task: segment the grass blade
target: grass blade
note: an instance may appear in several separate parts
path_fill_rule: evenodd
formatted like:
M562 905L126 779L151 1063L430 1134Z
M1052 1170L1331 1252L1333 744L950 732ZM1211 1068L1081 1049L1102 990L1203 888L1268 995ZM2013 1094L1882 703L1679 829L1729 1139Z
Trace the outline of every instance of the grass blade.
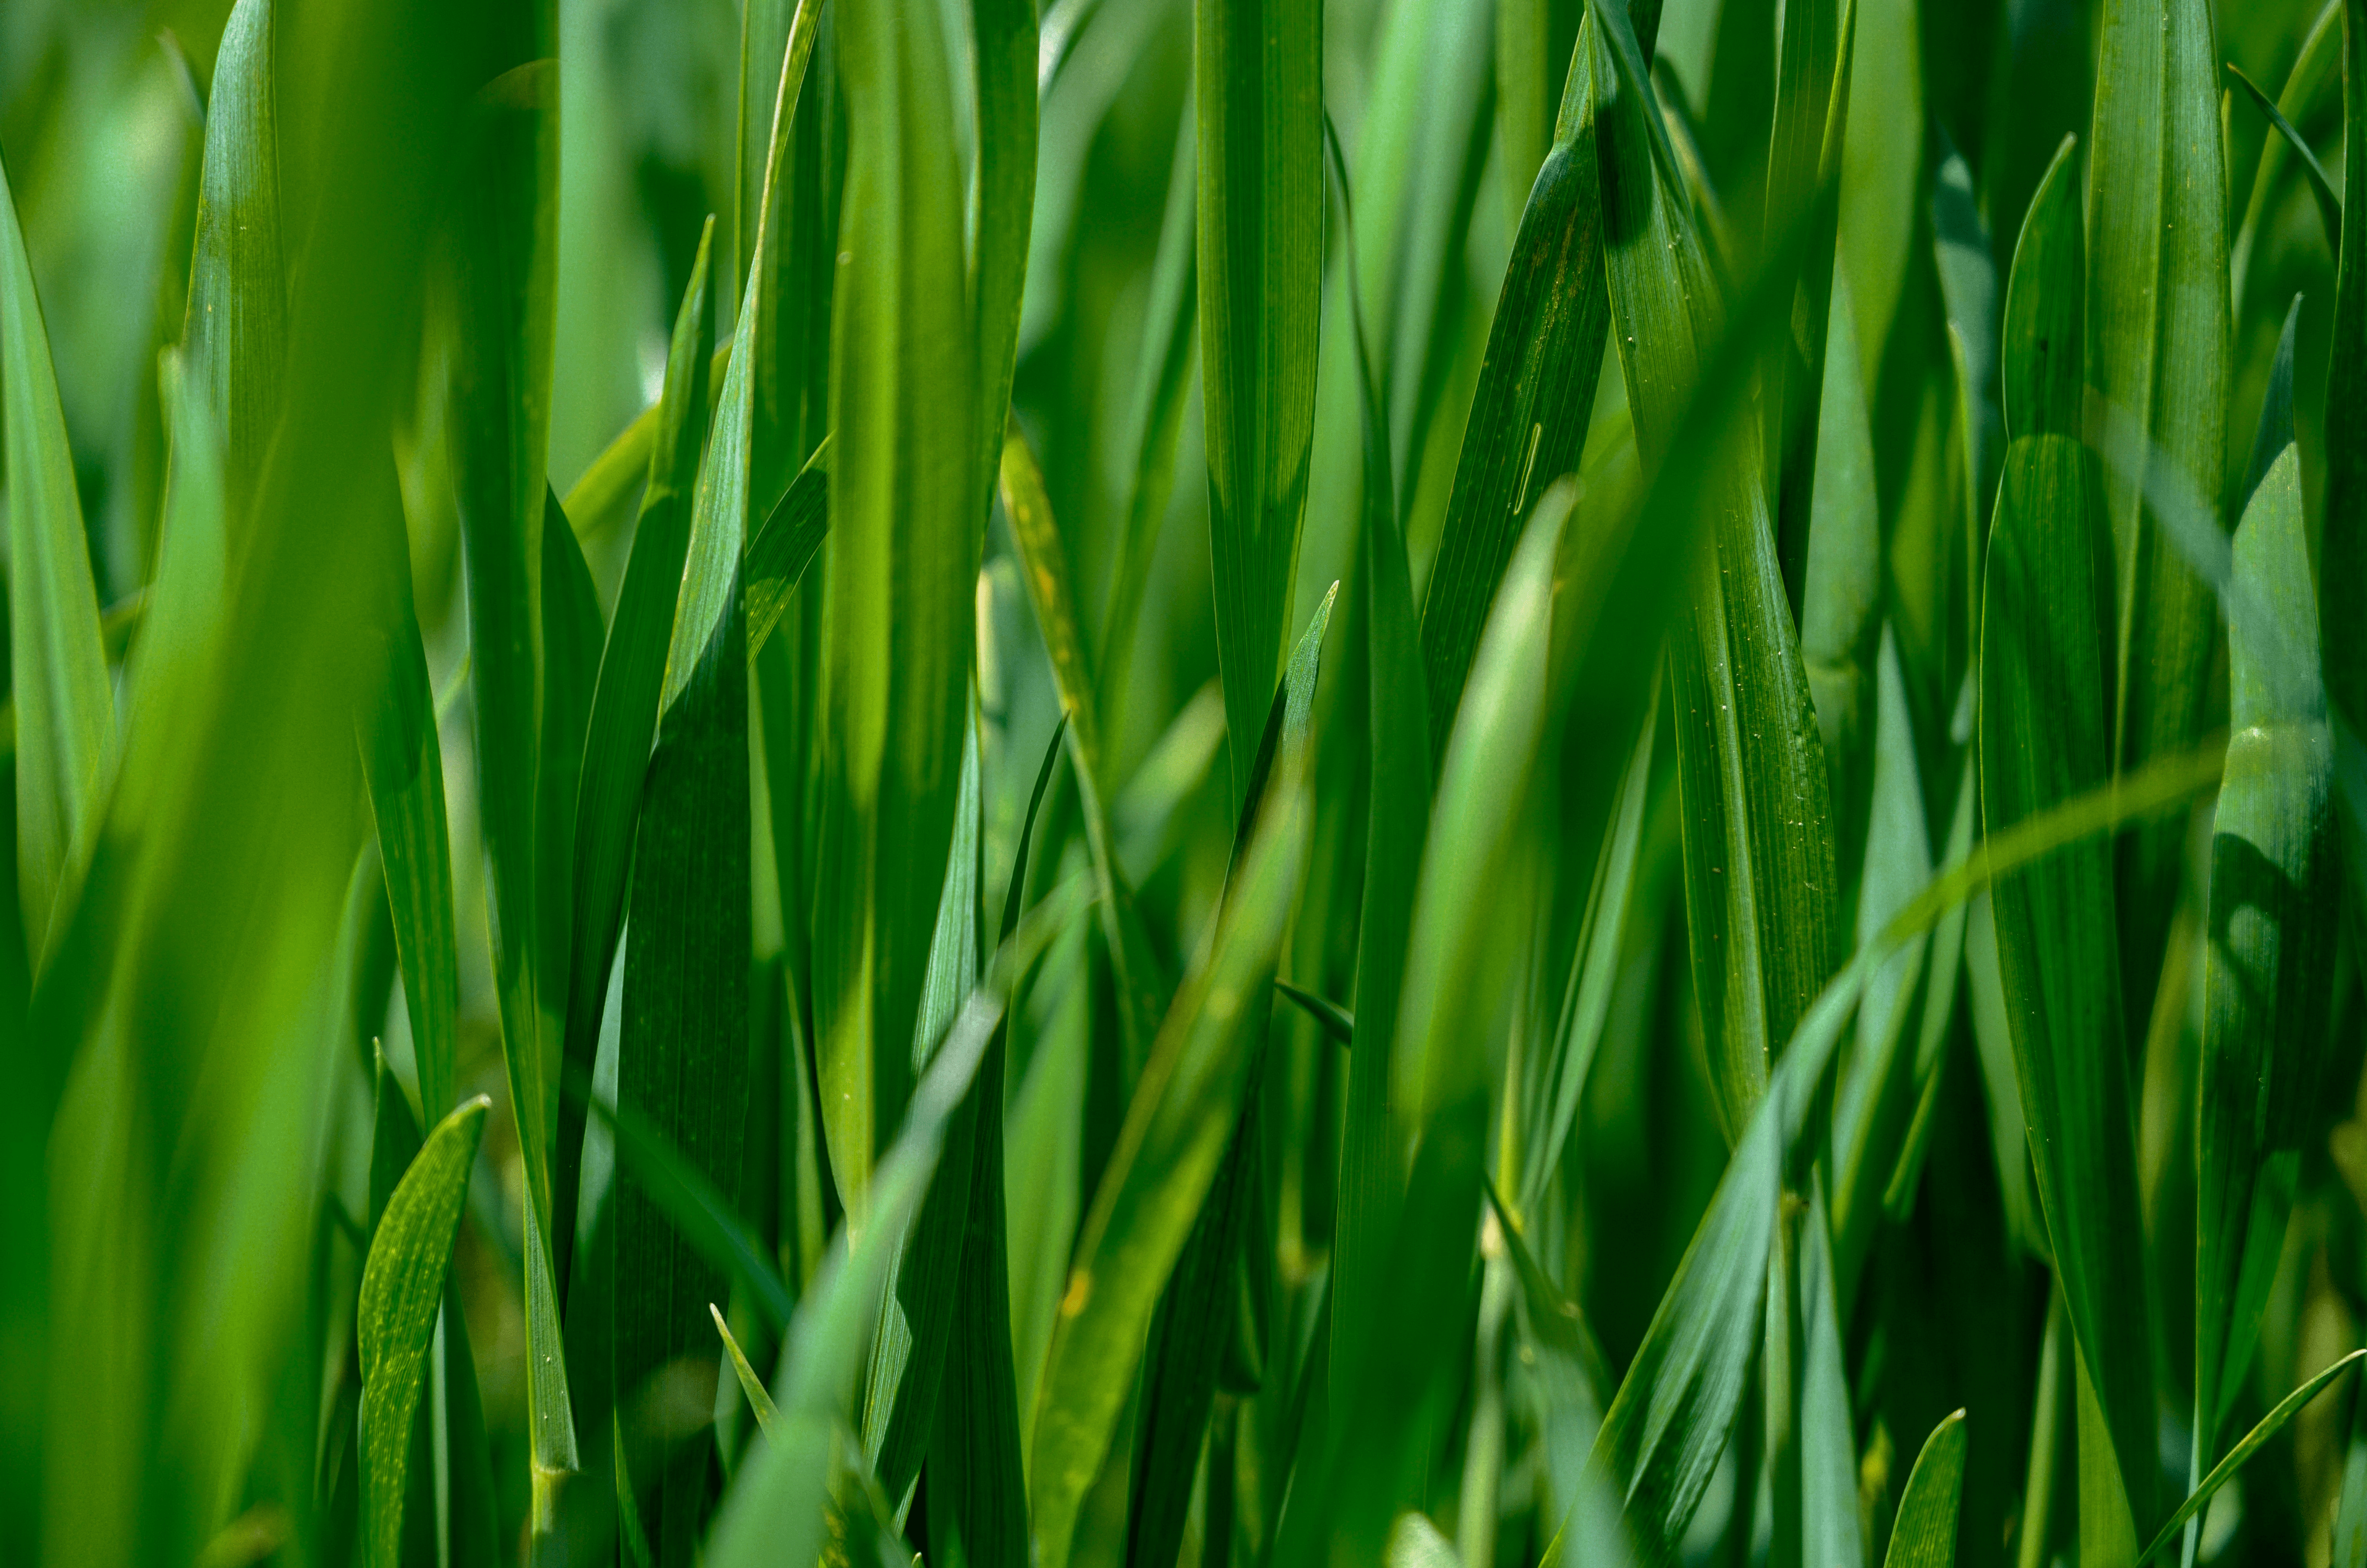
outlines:
M1953 1568L1957 1537L1957 1519L1967 1444L1964 1410L1947 1415L1928 1437L1906 1482L1885 1560L1886 1568Z
M773 1437L779 1419L777 1408L732 1334L720 1310L710 1301L709 1311L736 1378L766 1438Z
M708 426L706 377L716 314L710 276L713 224L703 231L688 287L676 314L644 496L592 696L573 811L573 869L562 1045L564 1072L591 1073L620 929L673 623L692 526L692 506ZM561 1108L554 1159L554 1249L562 1267L574 1246L583 1129L583 1109L568 1100Z
M2137 1236L2126 1217L2138 1211L2112 876L2104 844L2082 843L1998 881L1992 896L2000 971L2040 1198L2079 1355L2083 1543L2116 1512L2130 1530L2154 1517L2152 1325ZM2099 573L2103 540L2096 521L2093 458L2078 438L2078 343L2081 254L2075 165L2067 141L2034 199L2019 244L2008 295L2007 425L2010 437L1988 551L1982 623L1979 750L1985 827L1992 836L2111 778Z
M2099 49L2090 145L2086 331L2088 382L2108 402L2126 411L2153 445L2139 469L2169 464L2216 517L2225 449L2230 325L2224 169L2213 16L2203 0L2106 0L2096 18ZM2116 555L2119 626L2111 765L2121 773L2189 744L2200 732L2205 677L2216 632L2209 591L2163 534L2142 483L2108 474L2105 494ZM2153 1007L2183 837L2174 823L2144 827L2120 844L2118 874L2126 1038L2139 1039Z
M364 1537L372 1568L399 1562L413 1422L427 1376L427 1357L468 1182L490 1102L481 1096L443 1119L430 1133L390 1199L370 1249L360 1289L357 1336L364 1381L362 1460Z
M788 603L816 556L828 531L828 437L795 477L750 540L743 569L750 656L753 663L787 610Z
M2191 1492L2135 1562L2138 1568L2159 1554L2177 1536L2180 1530L2256 1452L2271 1439L2298 1413L2337 1378L2367 1355L2367 1350L2352 1350L2309 1378L2277 1404L2248 1432Z
M2344 809L2340 812L2353 916L2367 906L2367 755L2362 755L2362 738L2367 738L2367 628L2350 609L2347 585L2367 578L2367 358L2339 350L2329 356L2326 394L2327 470L2323 540L2319 553L2317 598L2327 703L2336 745ZM2343 0L2344 144L2346 167L2367 167L2367 0ZM2367 342L2367 224L2346 227L2339 248L2332 336L2338 346Z
M100 767L113 733L114 708L78 490L43 317L5 165L0 167L0 470L6 471L11 677L16 716L17 857L19 894L28 940L37 968L49 942L51 921L74 858L85 852L99 808Z
M1312 437L1322 263L1321 6L1313 0L1195 0L1195 92L1198 134L1197 281L1218 656L1225 694L1235 807L1246 797L1254 743L1276 685L1306 500Z
M2330 247L2339 253L2343 201L2305 139L2274 101L2237 66L2230 63L2225 67L2274 130L2297 155L2322 219Z

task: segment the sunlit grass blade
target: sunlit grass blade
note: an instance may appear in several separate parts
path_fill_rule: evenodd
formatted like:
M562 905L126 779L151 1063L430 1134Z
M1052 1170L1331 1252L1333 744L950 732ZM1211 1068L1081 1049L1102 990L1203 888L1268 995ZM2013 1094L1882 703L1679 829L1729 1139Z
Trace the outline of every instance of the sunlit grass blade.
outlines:
M1280 670L1309 474L1322 267L1321 7L1315 0L1195 0L1195 108L1198 140L1197 283L1218 658L1225 691L1234 805L1245 795L1255 744Z
M16 722L17 876L28 948L38 966L70 864L96 826L100 767L113 733L114 710L80 498L40 304L5 165L0 167L0 470L5 470L8 557L10 667Z
M1128 1561L1139 1566L1165 1562L1181 1548L1193 1487L1194 1459L1206 1442L1220 1377L1228 1393L1249 1393L1240 1369L1261 1365L1267 1345L1238 1343L1264 1330L1253 1299L1249 1313L1237 1311L1244 1283L1266 1265L1254 1249L1263 1225L1256 1211L1267 1191L1267 1100L1263 1069L1270 1034L1270 1007L1257 1005L1247 1017L1242 1048L1247 1058L1243 1100L1226 1150L1150 1323L1144 1363L1127 1539ZM1272 784L1308 774L1312 707L1336 585L1300 637L1275 699L1236 835L1232 869L1238 871L1253 846Z
M278 146L274 0L242 0L232 7L215 62L206 117L206 142L183 345L189 372L200 381L224 425L229 504L235 516L251 506L266 445L277 422L287 350L287 307Z
M693 501L708 426L706 379L714 328L711 220L703 233L687 289L675 317L646 487L592 695L572 817L572 882L563 1027L563 1070L591 1072L622 920L667 653L691 531ZM554 1251L561 1266L573 1251L583 1131L583 1110L571 1100L561 1101L554 1154Z
M1908 1477L1892 1528L1885 1568L1954 1568L1957 1538L1957 1521L1968 1436L1962 1409L1944 1418L1927 1437Z
M2090 150L2086 329L2086 382L2131 416L2153 446L2142 465L2171 464L2216 518L2225 455L2230 328L2225 175L2214 19L2203 0L2107 0L2097 14L2098 58ZM2121 773L2190 744L2198 733L2216 628L2207 588L2165 538L2140 483L2109 473L2104 487L2117 563L2118 645L2109 765ZM2152 1010L2184 839L2174 823L2141 827L2118 846L2118 913L2128 1038L2137 1038Z
M364 1379L362 1460L364 1532L371 1568L398 1563L413 1422L427 1379L427 1357L470 1174L490 1103L481 1096L438 1122L392 1194L373 1241L360 1290L357 1335Z
M2191 1481L2215 1457L2218 1434L2248 1364L2293 1199L2294 1171L2308 1140L2329 1044L2341 898L2334 840L2333 770L2316 639L2308 619L2312 594L2292 384L2298 298L2287 318L2252 455L2248 494L2234 542L2234 572L2282 623L2280 637L2238 619L2230 629L2230 746L2214 826L2199 1096L2194 1448Z
M1548 483L1575 469L1588 429L1612 316L1601 279L1604 230L1589 67L1582 48L1572 52L1552 142L1521 215L1468 415L1438 551L1423 594L1421 632L1433 735L1444 735L1451 724L1482 626L1525 518Z
M1038 1562L1066 1564L1080 1504L1102 1463L1127 1394L1153 1307L1213 1181L1246 1089L1251 1032L1262 1026L1271 976L1304 856L1306 782L1285 767L1239 875L1205 962L1184 982L1161 1029L1083 1225L1037 1395L1029 1474L1030 1526Z
M750 539L743 569L750 656L753 662L780 621L828 531L828 444L826 437Z
M974 597L987 501L970 437L978 417L964 236L964 202L952 120L954 100L939 12L926 7L896 13L853 8L835 19L849 136L831 359L832 456L819 746L821 770L815 907L832 912L813 928L812 999L821 1101L832 1170L849 1215L862 1217L876 1144L898 1120L913 1080L909 1055L954 821L976 625Z
M2040 1198L2078 1354L2081 1382L2081 1540L2093 1551L2109 1534L2141 1531L2154 1517L2153 1314L2145 1290L2140 1240L2126 1218L2139 1211L2112 879L2107 844L2087 841L1999 881L1992 895L2000 971ZM2076 164L2067 141L2033 202L2017 249L2007 303L2006 415L2010 440L1988 551L1982 626L1979 751L1985 829L1991 835L2112 778L2100 570L2104 549L2092 455L2078 439L2081 244Z
M1840 943L1840 896L1829 812L1830 785L1757 463L1744 460L1713 477L1712 550L1695 560L1692 613L1671 637L1670 665L1684 828L1686 903L1696 983L1722 1122L1737 1137L1778 1047L1832 969ZM1613 312L1641 451L1649 468L1668 454L1709 348L1724 331L1717 289L1670 170L1673 161L1625 19L1596 0L1590 13L1593 113L1605 118L1600 130L1604 210L1615 241L1605 253Z
M765 1437L771 1437L779 1419L777 1410L768 1392L732 1335L721 1311L710 1301L709 1310L735 1376Z

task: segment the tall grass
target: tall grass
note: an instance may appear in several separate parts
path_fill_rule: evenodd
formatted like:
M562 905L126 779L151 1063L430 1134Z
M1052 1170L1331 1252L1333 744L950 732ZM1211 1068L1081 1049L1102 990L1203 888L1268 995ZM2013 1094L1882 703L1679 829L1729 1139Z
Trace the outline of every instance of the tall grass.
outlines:
M2367 1406L2348 1377L2366 1322L2367 232L2346 225L2344 174L2367 162L2366 0L107 0L0 9L0 506L6 517L7 805L17 870L0 902L0 1563L413 1567L932 1562L988 1568L1807 1568L2367 1562Z

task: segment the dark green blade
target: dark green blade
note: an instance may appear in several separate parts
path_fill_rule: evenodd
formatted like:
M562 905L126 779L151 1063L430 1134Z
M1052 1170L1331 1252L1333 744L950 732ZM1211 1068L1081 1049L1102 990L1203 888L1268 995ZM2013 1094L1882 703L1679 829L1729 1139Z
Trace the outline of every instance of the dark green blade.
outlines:
M2136 1229L2136 1176L2121 1000L2114 889L2106 845L2090 841L1998 881L1992 897L2000 973L2041 1201L2080 1358L2082 1540L2090 1548L2145 1529L2155 1516L2152 1324ZM2074 151L2067 141L2034 200L2017 250L2007 305L2006 413L2010 440L1989 547L1982 618L1980 759L1985 829L1991 837L2112 778L2099 579L2102 545L2093 457L2079 441L2078 321L2082 251Z
M1908 1475L1893 1527L1884 1568L1954 1568L1957 1534L1957 1519L1968 1438L1962 1409L1944 1418L1928 1437Z
M2367 224L2346 226L2339 251L2332 336L2338 350L2329 355L2326 394L2327 470L2324 530L2318 565L2318 610L2327 700L2344 806L2339 813L2357 948L2356 915L2367 906L2367 624L2355 611L2355 585L2367 579L2367 356L2343 348L2367 342ZM2367 167L2367 0L2344 0L2343 54L2346 167Z
M2339 253L2343 201L2307 142L2279 106L2238 67L2230 62L2226 68L2275 131L2298 158L2319 212L2330 246Z
M754 661L787 611L789 601L817 555L828 530L828 441L826 437L750 538L744 569L750 659Z
M1322 263L1322 6L1314 0L1195 0L1195 106L1198 131L1197 278L1218 658L1226 699L1234 805L1245 798L1252 754L1281 664L1309 474Z

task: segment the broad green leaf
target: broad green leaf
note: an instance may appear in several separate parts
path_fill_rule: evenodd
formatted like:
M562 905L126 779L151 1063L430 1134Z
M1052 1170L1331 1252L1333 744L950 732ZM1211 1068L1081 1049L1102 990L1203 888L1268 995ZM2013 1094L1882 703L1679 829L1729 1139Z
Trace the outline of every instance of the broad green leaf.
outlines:
M280 196L274 0L242 0L232 7L216 59L207 108L205 148L183 341L187 372L201 382L225 429L227 490L232 515L243 517L252 504L268 441L278 421L287 349L287 303Z
M2272 630L2238 619L2230 630L2230 743L2214 826L2197 1147L2199 1171L2193 1476L2215 1456L2216 1437L2249 1361L2293 1200L2294 1171L2315 1119L2329 1038L2341 898L2334 840L2333 767L2316 650L2308 617L2312 588L2291 392L2298 298L2287 318L2252 454L2248 495L2234 542L2234 572L2282 623Z
M692 528L692 507L708 426L705 381L714 324L711 220L703 232L690 279L674 323L648 480L593 692L573 812L572 890L563 1033L563 1071L591 1073L619 935L673 621ZM554 1242L561 1263L572 1253L584 1123L583 1109L572 1100L561 1101L554 1157Z
M2097 14L2098 63L2090 149L2086 331L2086 381L2105 401L2125 411L2151 444L2139 472L2164 464L2182 476L2216 522L2225 447L2230 333L2225 188L2214 20L2204 0L2105 0ZM2198 733L2215 625L2208 589L2164 535L2143 483L2108 474L2104 494L2115 551L2119 640L2108 764L2120 773L2189 744ZM2135 1039L2152 1010L2184 837L2175 823L2141 827L2117 847L2122 1001L2130 1021L2121 1038Z
M1285 763L1204 960L1181 987L1151 1051L1082 1231L1036 1400L1029 1474L1030 1526L1039 1563L1066 1564L1082 1500L1102 1463L1128 1391L1153 1307L1214 1178L1245 1092L1251 1033L1262 1027L1273 970L1305 854L1306 784Z
M819 745L821 767L815 907L832 914L814 926L811 1005L830 1165L849 1214L863 1216L876 1147L898 1119L912 1082L910 1051L955 817L968 684L976 637L974 597L987 499L973 445L979 396L947 51L936 8L854 9L835 17L849 136L831 361L832 455Z
M0 472L6 475L12 695L15 705L17 884L30 955L37 966L52 941L51 924L74 857L84 853L99 814L100 770L114 728L114 708L76 478L43 318L7 174L0 165Z
M1263 721L1282 659L1309 472L1322 268L1322 6L1314 0L1195 0L1195 103L1198 137L1197 283L1217 645L1227 710L1234 804L1246 796L1255 735ZM1065 1529L1050 1536L1065 1553Z
M1830 824L1829 777L1756 460L1713 475L1710 550L1694 558L1692 613L1670 641L1684 838L1686 905L1695 978L1722 1123L1737 1137L1768 1073L1770 1059L1833 967L1840 944L1840 892ZM1707 352L1724 331L1717 288L1670 173L1673 161L1625 20L1598 0L1592 9L1592 111L1602 118L1602 171L1611 303L1641 452L1653 467L1669 452Z
M399 1560L413 1423L428 1376L427 1359L449 1257L490 1101L480 1096L440 1120L392 1193L373 1240L360 1286L357 1335L364 1381L362 1415L363 1527L368 1563L391 1568Z
M1909 1472L1893 1526L1885 1568L1954 1568L1957 1534L1957 1520L1968 1438L1963 1410L1947 1415L1929 1435Z
M1613 314L1599 278L1605 237L1588 51L1582 39L1571 56L1553 141L1521 215L1468 415L1440 544L1424 590L1421 633L1433 736L1449 731L1482 627L1526 518L1548 483L1576 468L1590 421Z
M1255 1008L1243 1030L1246 1063L1243 1102L1224 1154L1152 1317L1145 1347L1127 1536L1129 1561L1143 1565L1166 1562L1181 1547L1191 1497L1195 1457L1210 1443L1209 1424L1221 1374L1230 1393L1251 1392L1229 1368L1245 1355L1254 1362L1265 1354L1265 1343L1238 1344L1248 1330L1237 1307L1245 1277L1254 1279L1263 1262L1254 1253L1265 1222L1253 1212L1266 1196L1267 1122L1272 1116L1263 1070L1270 1032L1269 1008ZM1336 584L1300 638L1275 698L1235 840L1233 867L1238 869L1251 850L1273 780L1303 777L1310 771L1312 706Z
M2082 1542L2118 1513L2125 1531L2154 1518L2153 1329L2138 1235L2128 1217L2138 1212L2113 887L2107 844L2084 841L1996 882L1992 902L2003 991L2040 1199L2078 1353L2082 1412ZM2067 142L2034 200L2016 253L2007 304L2006 415L2010 441L1989 544L1981 627L1979 748L1985 829L1993 836L2112 778L2099 576L2103 549L2093 457L2078 439L2081 244L2073 153Z

